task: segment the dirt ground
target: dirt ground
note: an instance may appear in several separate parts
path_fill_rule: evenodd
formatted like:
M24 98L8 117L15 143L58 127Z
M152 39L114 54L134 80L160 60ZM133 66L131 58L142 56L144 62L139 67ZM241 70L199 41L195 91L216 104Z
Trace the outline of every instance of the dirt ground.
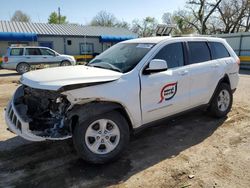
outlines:
M173 188L196 187L224 187L230 187L235 188L250 187L250 72L241 72L239 85L234 97L233 107L227 118L223 119L215 119L206 115L204 112L198 111L192 112L170 121L166 121L159 124L159 126L148 129L132 138L128 148L120 160L113 163L99 166L86 164L76 154L72 145L71 140L56 142L42 142L38 143L26 141L7 131L2 112L7 102L18 85L19 76L11 71L0 70L0 182L0 187L90 187L169 187Z

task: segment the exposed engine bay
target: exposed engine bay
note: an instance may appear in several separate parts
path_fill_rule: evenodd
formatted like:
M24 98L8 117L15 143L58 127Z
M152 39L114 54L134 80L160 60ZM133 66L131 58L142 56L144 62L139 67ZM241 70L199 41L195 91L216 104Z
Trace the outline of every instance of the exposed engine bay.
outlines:
M29 128L32 133L38 136L42 137L59 138L63 138L71 135L70 128L69 126L65 125L65 117L68 107L69 109L70 104L65 96L55 91L42 90L38 89L31 88L26 86L22 86L19 91L19 96L15 99L14 103L19 113L29 124Z

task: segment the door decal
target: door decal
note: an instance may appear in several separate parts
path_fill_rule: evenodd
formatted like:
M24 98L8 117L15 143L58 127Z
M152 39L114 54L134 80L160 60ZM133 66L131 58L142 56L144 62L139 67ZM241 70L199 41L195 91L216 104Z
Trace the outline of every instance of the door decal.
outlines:
M160 97L160 101L157 103L161 103L165 100L166 101L172 99L175 95L177 91L177 82L173 83L170 83L164 86L163 87L161 90Z

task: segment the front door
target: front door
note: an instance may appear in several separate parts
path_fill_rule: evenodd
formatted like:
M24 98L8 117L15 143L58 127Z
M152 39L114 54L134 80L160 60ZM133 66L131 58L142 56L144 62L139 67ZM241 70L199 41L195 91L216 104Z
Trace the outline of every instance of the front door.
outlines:
M143 124L145 124L168 116L182 111L188 109L189 103L189 87L190 85L189 72L188 68L184 66L184 60L183 45L181 42L169 44L162 48L153 59L163 59L167 61L168 65L168 70L148 75L141 75L141 100L142 114Z
M51 50L47 48L40 48L40 49L42 56L43 59L45 64L54 65L58 65L62 62L61 61L60 57L56 55L56 53Z

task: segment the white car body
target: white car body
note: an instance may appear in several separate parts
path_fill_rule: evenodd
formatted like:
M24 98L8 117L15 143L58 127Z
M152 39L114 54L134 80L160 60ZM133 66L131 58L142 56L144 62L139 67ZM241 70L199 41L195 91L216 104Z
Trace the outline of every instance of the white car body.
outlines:
M164 37L155 37L151 38L145 38L130 40L122 43L155 44L152 48L131 71L124 73L120 73L115 71L92 67L83 66L65 67L61 67L35 71L24 74L21 78L21 83L26 86L43 90L57 91L66 97L70 104L69 109L73 109L76 105L81 105L89 103L93 101L102 101L115 103L121 105L126 112L133 128L136 129L153 122L178 113L192 109L199 106L209 104L218 84L225 76L229 79L231 90L235 90L237 86L239 78L238 74L239 66L236 62L238 61L238 57L225 40L217 38L201 37L182 37L178 38ZM166 45L177 42L187 42L189 41L218 42L223 44L229 53L231 57L222 58L194 64L191 64L148 75L143 74L143 71L147 65L159 51ZM13 98L10 102L6 110L5 119L10 130L15 133L26 139L34 141L52 140L65 139L71 137L71 134L59 138L39 136L29 129L29 124L22 117L16 108L14 103L15 99L19 95L17 91ZM78 85L82 83L82 87L70 89L62 89L66 86Z

